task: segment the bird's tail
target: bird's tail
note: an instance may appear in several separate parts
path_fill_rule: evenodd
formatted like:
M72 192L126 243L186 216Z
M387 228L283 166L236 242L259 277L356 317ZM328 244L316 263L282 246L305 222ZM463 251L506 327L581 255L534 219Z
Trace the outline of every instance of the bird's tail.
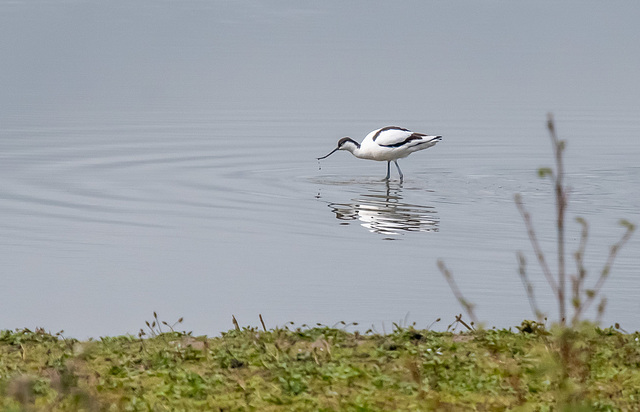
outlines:
M423 146L430 147L434 145L442 140L442 136L432 136L426 135L428 136L424 136L421 140L416 142L415 146Z

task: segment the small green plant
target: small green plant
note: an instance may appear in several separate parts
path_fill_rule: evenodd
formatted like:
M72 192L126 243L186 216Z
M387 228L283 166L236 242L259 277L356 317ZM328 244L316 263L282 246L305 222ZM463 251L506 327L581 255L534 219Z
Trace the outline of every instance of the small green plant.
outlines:
M545 324L545 315L536 302L533 285L527 273L525 256L523 252L517 252L519 268L518 272L523 284L532 310L537 321L524 321L517 329L524 335L540 336L545 343L546 349L541 357L549 360L537 364L532 370L538 374L549 376L546 390L552 391L560 406L574 409L589 405L584 403L584 398L589 389L588 381L593 378L592 367L597 358L592 347L585 343L585 337L589 337L593 326L583 321L585 313L593 303L599 299L597 310L598 322L606 308L606 299L600 296L603 285L608 278L619 250L626 244L636 227L624 219L620 223L626 229L620 240L610 247L608 256L598 277L592 287L586 287L587 271L584 265L584 257L588 235L588 224L581 216L576 219L582 230L578 247L574 255L577 271L573 274L568 274L566 267L565 216L568 204L569 190L564 181L565 175L563 161L563 156L566 145L565 141L558 139L553 116L549 114L547 120L547 126L551 139L556 168L545 167L538 169L538 177L552 179L555 203L556 249L557 272L552 271L539 243L532 221L532 217L526 209L521 194L515 194L515 202L525 224L528 236L539 264L558 304L559 324L548 331ZM449 284L454 295L472 321L472 325L477 322L474 312L474 305L464 297L457 285L453 276L442 260L438 260L438 267ZM573 311L569 327L567 327L567 301L569 297ZM605 411L610 409L608 404L603 403L598 406ZM600 333L613 333L610 328ZM461 322L461 315L456 319ZM570 290L566 287L570 283Z
M145 325L148 327L146 332L142 327L138 333L138 337L141 338L146 336L153 337L157 337L162 335L168 332L176 334L187 334L187 332L178 332L174 329L177 325L182 323L184 319L181 317L175 322L172 325L165 321L160 321L156 312L154 310L153 315L153 321L145 321ZM166 326L170 330L166 331L162 331L162 325Z
M548 264L537 237L532 221L532 217L526 209L521 194L515 194L515 203L523 218L531 244L539 264L550 288L555 295L558 306L560 325L566 325L568 319L567 308L567 283L565 225L565 215L568 204L569 189L564 182L565 175L563 161L563 154L567 143L557 137L553 116L549 114L547 120L547 126L551 139L555 162L555 169L543 167L538 170L538 176L542 178L549 178L553 181L556 216L556 250L557 270L555 275ZM597 310L599 320L604 312L606 305L606 298L600 296L602 287L609 276L618 252L628 241L635 229L634 225L626 220L621 220L620 224L625 228L625 232L617 243L611 246L608 257L593 287L589 288L585 286L587 278L587 271L584 265L584 258L588 234L588 225L585 219L577 216L576 220L582 227L580 242L574 256L576 264L576 273L570 275L569 280L571 285L570 294L570 301L574 311L570 322L573 327L579 324L584 314L594 301L600 298ZM530 303L535 316L540 321L544 318L544 314L539 308L536 302L533 286L526 272L526 260L524 255L521 251L517 253L519 268L519 274L522 280Z
M556 299L558 306L560 326L567 326L567 283L565 225L565 215L568 204L569 190L564 182L565 176L563 158L566 142L557 138L553 116L549 114L547 120L547 126L551 139L555 162L555 168L545 167L538 169L538 177L549 178L553 181L555 204L555 210L557 273L552 271L541 247L530 214L526 209L521 194L515 194L515 203L522 216L533 249L546 280ZM570 322L571 326L577 326L583 319L584 314L596 300L600 299L597 309L599 321L606 307L606 298L600 296L602 288L609 276L618 253L631 237L636 226L625 219L619 222L626 229L619 241L610 247L609 254L599 275L592 287L586 287L587 271L584 265L584 258L588 234L588 224L584 218L578 216L576 220L582 227L580 241L574 256L576 264L576 273L570 275L570 301L574 311ZM533 285L526 271L526 257L520 250L517 254L519 268L518 272L523 284L534 315L539 323L543 322L545 315L536 302ZM447 281L454 295L472 321L472 325L478 323L474 310L475 305L465 298L458 286L451 272L440 258L437 262L439 269Z

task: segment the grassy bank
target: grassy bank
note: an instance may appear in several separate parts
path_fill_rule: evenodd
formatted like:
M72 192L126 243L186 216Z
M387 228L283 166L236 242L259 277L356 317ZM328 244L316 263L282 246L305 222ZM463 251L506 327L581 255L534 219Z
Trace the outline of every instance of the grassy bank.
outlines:
M253 329L232 330L219 337L194 337L187 333L154 333L144 340L136 336L108 337L82 342L38 331L21 330L0 332L0 404L4 410L356 410L456 410L460 409L495 410L518 408L525 410L547 410L565 405L595 410L635 409L640 403L640 333L622 333L614 328L602 329L589 324L576 332L548 331L533 322L526 322L517 330L483 330L460 333L438 332L401 328L388 335L352 333L339 329L325 327L260 331ZM561 342L569 342L571 356L564 358L558 356Z

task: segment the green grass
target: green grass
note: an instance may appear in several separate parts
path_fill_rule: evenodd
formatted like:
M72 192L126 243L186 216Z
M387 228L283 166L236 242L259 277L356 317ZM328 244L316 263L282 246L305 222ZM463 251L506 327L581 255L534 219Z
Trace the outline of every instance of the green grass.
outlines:
M551 410L566 409L603 410L634 409L640 402L640 333L623 333L613 328L603 329L590 325L569 331L562 329L548 331L538 323L526 321L518 330L483 330L457 333L398 328L390 335L364 334L326 327L290 330L286 328L263 331L251 328L230 331L219 337L194 337L187 333L157 331L145 340L135 336L106 337L82 342L37 330L0 331L0 407L6 411L33 410L224 410L319 410L323 411L442 410ZM559 342L569 342L571 357L558 357Z

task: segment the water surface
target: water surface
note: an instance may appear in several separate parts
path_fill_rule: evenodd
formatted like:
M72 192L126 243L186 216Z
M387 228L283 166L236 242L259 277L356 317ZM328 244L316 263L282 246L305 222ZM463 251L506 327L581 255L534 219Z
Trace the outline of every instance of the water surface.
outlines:
M545 128L546 111L554 111L560 136L568 141L566 162L571 193L568 249L576 248L580 227L572 219L581 214L592 224L587 263L594 276L623 230L616 223L621 217L640 224L640 101L637 8L621 11L595 3L480 6L476 4L407 3L402 7L380 4L227 3L190 1L178 3L113 3L112 7L90 2L0 2L2 110L0 114L0 258L2 265L2 328L41 326L80 337L137 332L155 309L167 322L185 316L185 328L209 335L230 328L233 313L243 325L257 325L261 313L269 326L322 322L331 325L342 320L388 330L392 322L408 320L424 327L439 317L446 323L461 311L435 263L442 257L489 325L511 326L532 315L517 273L516 250L525 250L540 303L555 318L555 306L536 263L512 196L520 192L533 216L543 248L554 262L553 199L548 181L536 178L536 168L552 165L551 148ZM383 181L387 164L356 159L344 151L318 162L345 135L360 141L369 131L387 125L397 125L445 137L438 145L400 161L406 181ZM626 329L637 329L640 236L635 236L620 254L604 292L610 301L604 322L620 322Z

